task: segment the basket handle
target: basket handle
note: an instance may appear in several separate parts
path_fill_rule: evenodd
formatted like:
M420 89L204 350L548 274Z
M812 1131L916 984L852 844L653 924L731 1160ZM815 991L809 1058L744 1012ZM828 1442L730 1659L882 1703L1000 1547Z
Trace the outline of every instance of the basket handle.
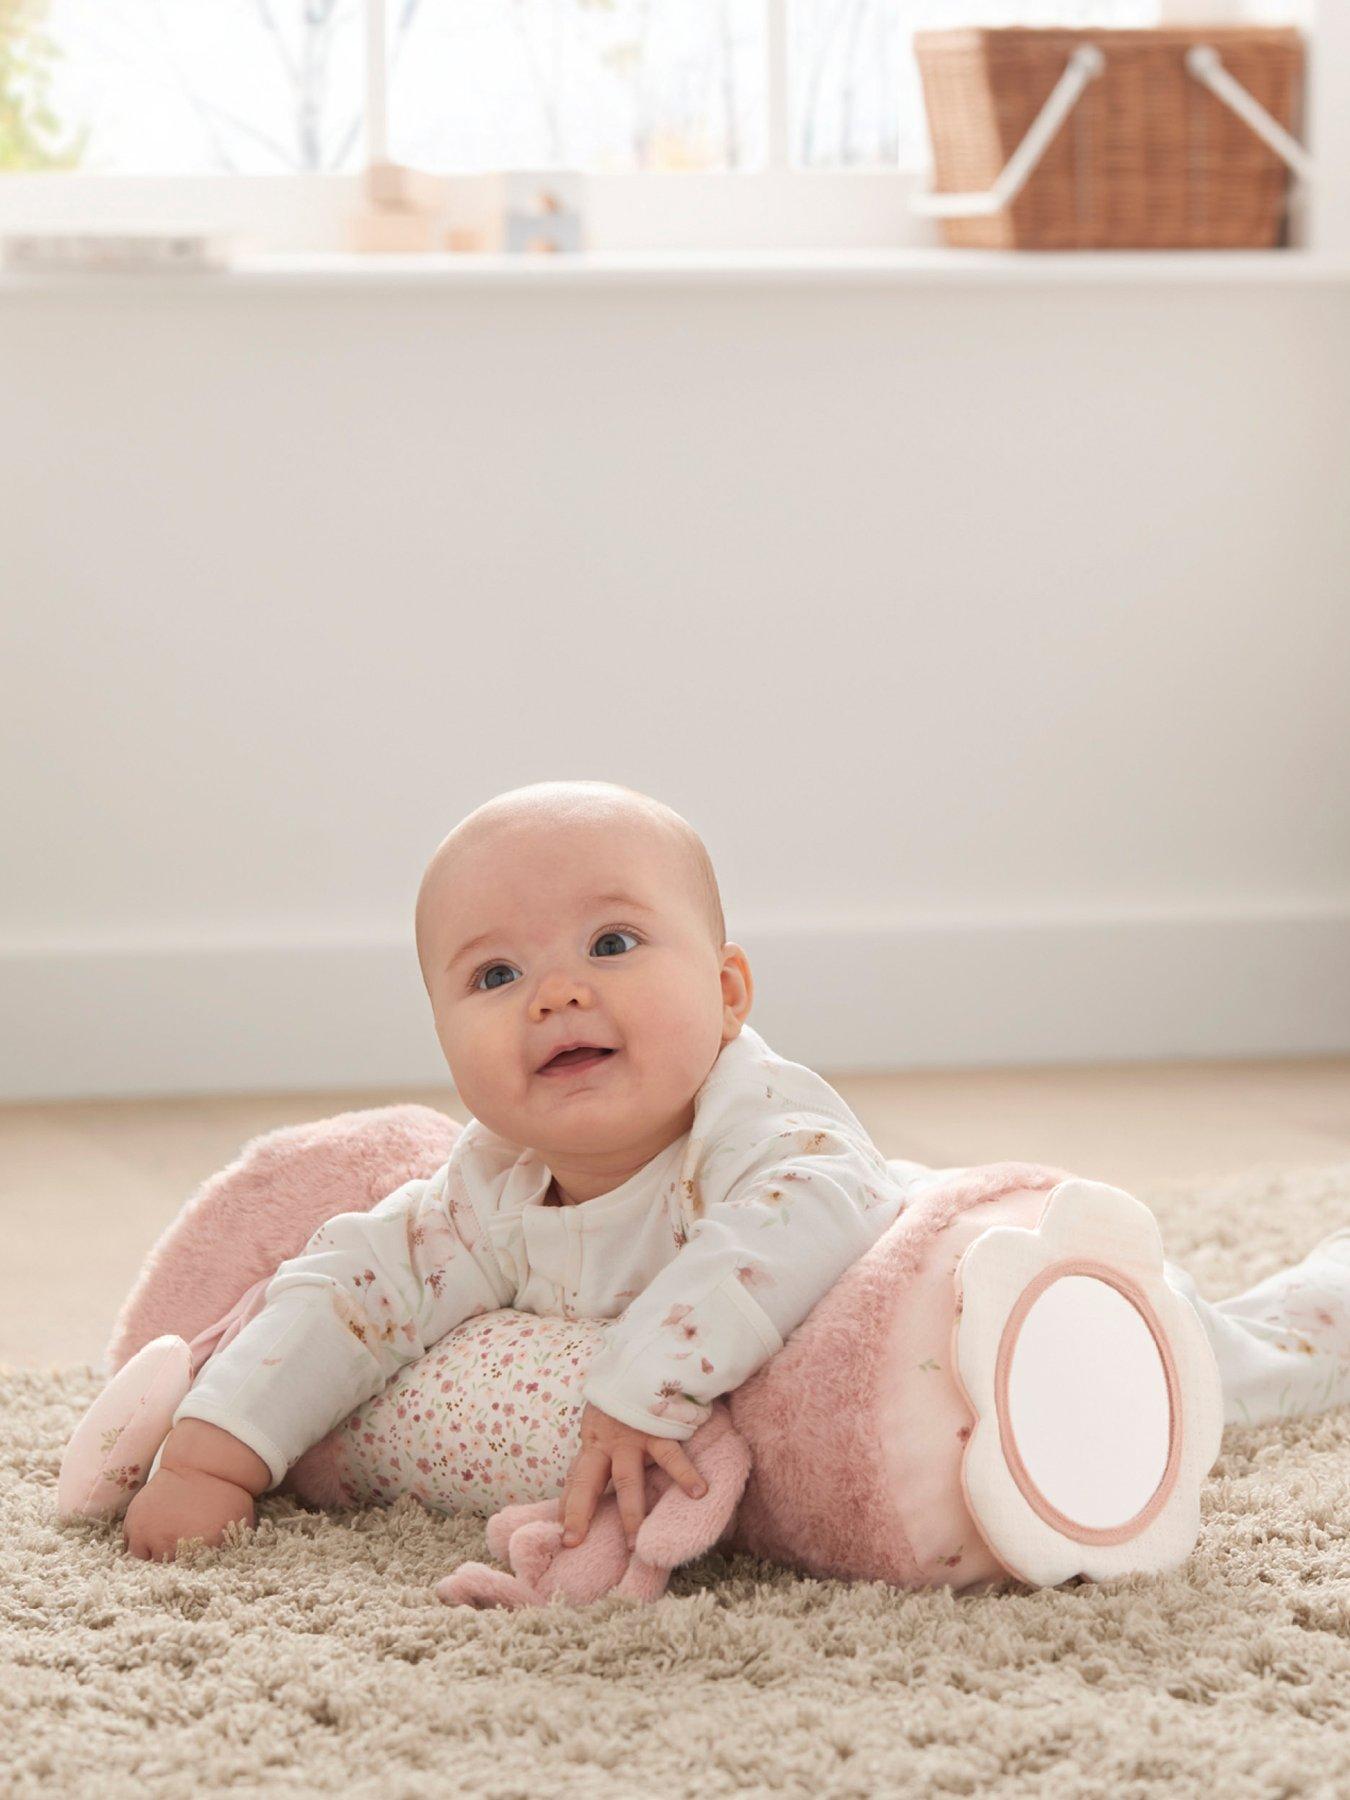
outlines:
M1101 49L1086 43L1075 50L1058 82L992 186L987 191L963 193L922 193L911 196L911 209L926 216L945 218L984 216L999 212L1013 200L1030 177L1089 82L1101 74L1106 62ZM1185 65L1191 76L1208 88L1282 158L1295 174L1307 182L1314 173L1314 163L1305 150L1225 68L1217 51L1210 45L1194 45L1186 52Z
M1185 65L1190 74L1208 88L1282 158L1296 176L1306 181L1312 180L1315 164L1306 151L1226 69L1218 52L1211 45L1194 45L1186 52Z
M1014 199L1035 169L1089 82L1100 74L1106 62L1103 52L1092 44L1082 44L1072 54L1061 77L992 186L987 191L964 193L925 193L912 195L910 205L915 212L934 217L982 216L999 212Z

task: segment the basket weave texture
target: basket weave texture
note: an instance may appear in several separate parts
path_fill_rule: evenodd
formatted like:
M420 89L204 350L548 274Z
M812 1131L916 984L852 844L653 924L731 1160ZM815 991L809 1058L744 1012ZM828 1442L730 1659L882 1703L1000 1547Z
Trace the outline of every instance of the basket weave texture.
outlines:
M1304 52L1300 32L1289 28L1045 29L1017 27L918 32L914 40L932 141L936 192L971 192L990 188L1064 72L1074 48L1088 42L1103 51L1106 66L1085 90L1017 197L996 215L942 220L947 244L988 248L1266 248L1283 242L1289 175L1284 161L1184 66L1185 52L1195 44L1212 45L1230 74L1293 136L1300 137Z

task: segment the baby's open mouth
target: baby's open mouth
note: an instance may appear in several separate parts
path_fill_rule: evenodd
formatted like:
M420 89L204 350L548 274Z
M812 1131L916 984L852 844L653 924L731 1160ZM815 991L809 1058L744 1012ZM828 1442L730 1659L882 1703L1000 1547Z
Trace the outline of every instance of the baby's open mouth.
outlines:
M616 1050L591 1046L579 1046L556 1055L537 1072L541 1074L560 1074L581 1070L595 1066L616 1054Z

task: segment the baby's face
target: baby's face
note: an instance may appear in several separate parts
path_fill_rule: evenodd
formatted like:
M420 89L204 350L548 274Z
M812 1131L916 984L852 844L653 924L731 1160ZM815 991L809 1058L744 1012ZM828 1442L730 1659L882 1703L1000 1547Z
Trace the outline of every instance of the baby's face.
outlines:
M548 1154L641 1151L654 1139L671 1142L693 1124L693 1096L740 1025L722 990L724 955L715 948L687 868L664 837L610 820L562 826L519 822L480 831L457 851L426 892L422 958L438 1036L460 1098L473 1116L509 1142ZM560 1045L574 1040L613 1048L593 1066L542 1074L541 1067Z

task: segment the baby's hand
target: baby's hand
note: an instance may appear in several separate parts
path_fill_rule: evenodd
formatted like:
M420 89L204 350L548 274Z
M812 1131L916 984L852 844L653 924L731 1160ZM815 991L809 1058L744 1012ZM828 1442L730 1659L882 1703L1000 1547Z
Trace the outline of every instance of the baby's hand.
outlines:
M701 1498L707 1491L705 1483L679 1441L665 1437L649 1435L614 1418L588 1402L581 1418L582 1448L569 1470L563 1494L564 1546L583 1542L598 1501L609 1484L610 1470L628 1545L631 1549L645 1514L645 1471L648 1458L662 1467L694 1498Z
M220 1544L231 1521L252 1526L255 1518L254 1496L245 1489L206 1473L161 1468L133 1499L124 1518L124 1541L131 1556L152 1560L173 1560L180 1540L199 1538L210 1548Z

